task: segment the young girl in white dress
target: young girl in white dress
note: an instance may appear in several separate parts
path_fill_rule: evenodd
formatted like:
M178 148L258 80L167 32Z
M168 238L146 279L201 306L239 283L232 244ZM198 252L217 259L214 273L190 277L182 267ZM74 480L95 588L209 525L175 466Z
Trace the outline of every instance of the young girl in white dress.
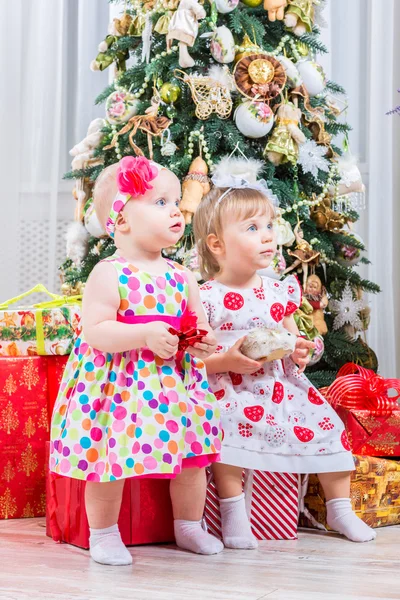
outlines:
M276 250L274 230L274 208L259 184L249 188L242 180L239 187L214 187L202 202L195 215L194 229L199 252L202 274L206 282L201 288L201 296L209 321L219 344L215 353L206 360L210 384L220 404L224 437L220 463L212 466L221 505L222 529L224 546L232 548L254 548L258 545L251 532L242 491L242 468L275 472L318 473L326 498L328 526L353 541L362 542L375 539L375 532L358 518L352 510L350 498L350 474L354 465L345 429L341 420L303 373L308 361L311 342L299 337L294 352L289 358L261 364L244 356L239 350L244 338L254 327L283 328L299 336L293 314L300 305L302 292L298 279L294 275L280 281L258 274L269 266Z

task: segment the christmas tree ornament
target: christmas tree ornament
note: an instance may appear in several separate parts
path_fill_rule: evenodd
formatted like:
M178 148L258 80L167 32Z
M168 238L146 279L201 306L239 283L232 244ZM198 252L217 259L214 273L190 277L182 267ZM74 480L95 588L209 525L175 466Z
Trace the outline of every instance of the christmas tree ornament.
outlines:
M168 118L172 120L176 118L178 113L176 107L172 105L168 105L165 109L165 112Z
M75 266L79 266L87 255L88 251L89 234L82 222L74 221L68 227L66 237L66 253L68 258L73 262Z
M182 263L184 267L188 268L195 276L198 282L202 280L202 277L200 271L200 264L198 250L195 244L193 247L185 252Z
M106 101L105 109L106 111L106 118L109 123L118 124L126 122L137 113L140 102L133 94L125 90L118 89L110 94Z
M325 349L323 336L319 335L312 339L312 340L315 345L314 350L313 348L310 352L310 360L308 364L309 367L313 366L319 362L323 356Z
M296 245L295 250L288 250L288 254L296 260L285 270L285 275L299 266L301 266L303 273L303 284L304 288L308 277L308 267L312 268L318 265L320 256L320 252L315 251L309 243L304 238L304 234L301 228L302 221L299 221L294 230L294 233L296 241Z
M88 128L86 137L72 148L69 153L73 158L71 165L73 170L77 170L82 169L89 164L93 166L102 162L100 159L94 158L94 153L100 144L104 136L103 130L106 125L105 119L100 118L95 118L90 124Z
M340 300L330 299L329 304L329 308L336 316L333 323L333 329L337 330L348 324L352 326L357 331L362 330L363 326L359 314L365 307L365 303L363 299L354 299L353 292L349 282L347 281Z
M324 311L328 305L328 299L325 287L324 287L320 278L316 275L310 275L307 279L305 290L305 296L313 310L312 317L314 326L320 335L325 335L328 331L328 329L324 317Z
M350 240L347 244L338 243L334 243L336 254L335 258L338 263L342 266L347 267L351 267L357 265L360 261L363 255L363 251L358 247L351 244ZM352 240L358 245L365 246L361 236L353 232L343 232L346 236Z
M239 0L215 0L215 4L218 12L222 14L227 14L231 12L236 9L239 3ZM260 3L261 3L262 0L256 0Z
M314 11L314 0L288 0L288 6L286 11L284 20L286 27L296 35L299 36L312 31L313 24L315 16Z
M150 107L146 110L144 115L134 115L121 130L115 133L112 142L103 149L108 150L115 147L118 142L119 137L129 132L129 143L137 156L143 155L143 151L135 144L134 138L138 130L142 131L147 137L149 156L152 161L153 157L153 148L152 137L161 137L163 131L168 128L171 122L168 118L158 115L159 103L157 96L154 96Z
M172 40L177 40L179 43L179 63L182 68L189 68L194 66L195 62L188 52L188 47L193 47L198 34L199 25L198 21L206 17L206 11L197 0L181 0L176 11L171 19L168 30L167 39L167 48L171 49Z
M263 1L264 0L241 0L244 5L250 8L255 8L261 5Z
M169 129L167 129L162 132L161 137L161 152L162 156L166 157L170 157L174 155L177 149L177 148L176 144L172 141L171 140L171 133Z
M297 62L296 65L307 91L310 96L316 96L324 91L326 84L326 77L321 64L305 59Z
M208 166L201 156L199 156L193 160L189 168L188 175L184 178L182 186L182 199L180 205L180 209L184 217L186 225L190 223L194 214L202 199L211 189L210 182L208 175Z
M329 192L333 200L333 205L336 210L342 211L351 208L357 210L365 208L365 187L363 183L361 173L358 167L356 158L348 152L337 159L337 163L339 172L340 180L337 185L333 185L329 188Z
M216 113L221 119L228 119L231 113L233 105L230 93L231 79L227 75L225 71L219 67L214 66L210 71L213 77L207 76L191 76L182 72L183 77L177 77L184 81L190 87L192 98L196 105L196 117L201 120L205 120L209 118L212 113Z
M298 126L301 118L301 110L289 101L280 105L277 114L276 124L267 144L264 151L264 155L276 166L284 162L289 162L296 163L299 152L299 144L303 144L306 140L305 136Z
M282 252L278 247L275 253L274 257L273 257L269 266L265 268L258 271L260 275L268 277L279 280L281 279L286 268L286 262Z
M181 89L178 83L174 81L169 81L171 82L166 82L162 85L159 93L160 93L161 100L167 104L174 104L179 98L181 94Z
M326 147L318 145L313 139L304 141L306 142L300 146L299 151L298 161L304 173L311 173L317 180L319 175L319 171L329 172L330 163L325 156L327 152Z
M118 39L122 36L130 35L130 29L132 25L132 16L126 13L121 19L115 18L109 26L109 33L104 40L98 46L99 53L96 57L96 59L91 62L90 67L92 71L103 71L115 62L117 71L121 72L126 70L126 62L129 58L129 50L127 49L115 52L114 46Z
M250 38L246 32L240 45L235 47L236 52L234 60L235 64L245 56L257 53L262 52L261 48L256 45Z
M289 88L295 88L302 85L302 79L298 70L294 63L287 57L282 55L279 55L276 57L283 66L286 74L287 80L287 84Z
M295 237L291 226L289 222L283 219L281 210L278 207L276 210L276 217L274 223L274 228L276 236L276 241L278 248L282 249L282 246L291 246L295 240Z
M270 21L280 20L284 20L284 12L287 5L287 0L264 0L264 10L268 12L268 17Z
M233 36L230 30L224 25L217 27L212 31L201 35L202 38L210 38L210 51L214 60L222 64L228 64L234 61L235 55L235 44Z
M266 102L274 98L280 94L286 83L286 74L283 65L273 56L262 53L257 53L244 56L236 64L234 71L234 78L235 84L239 92L247 98L261 100Z
M84 225L87 231L90 235L94 237L99 238L107 236L106 232L104 228L99 221L95 209L92 197L86 204L84 210L83 219Z
M336 231L341 230L348 220L345 215L331 209L331 200L328 198L324 198L319 204L310 207L310 217L315 223L318 229L325 231Z
M312 317L313 309L303 293L300 306L293 315L297 326L301 335L304 336L312 342L317 335L318 337L318 330L315 328Z
M268 134L272 129L274 121L274 115L269 105L263 102L258 102L247 100L238 106L234 114L234 121L239 131L248 138L261 138Z

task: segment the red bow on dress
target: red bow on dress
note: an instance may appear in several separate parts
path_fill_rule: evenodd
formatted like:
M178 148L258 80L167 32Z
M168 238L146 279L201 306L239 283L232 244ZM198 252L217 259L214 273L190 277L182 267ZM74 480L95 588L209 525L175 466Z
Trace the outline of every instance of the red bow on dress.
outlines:
M337 406L341 406L349 410L369 410L375 414L390 413L397 408L399 408L398 399L400 396L400 379L385 379L377 374L373 371L352 363L347 363L338 371L337 378L325 392L326 397L333 407ZM393 388L397 393L397 395L389 397L387 391Z
M196 343L200 342L204 337L208 335L208 331L197 328L197 317L194 312L187 311L186 310L181 319L179 332L174 328L170 327L169 332L179 337L178 351L185 351L189 346L192 346Z

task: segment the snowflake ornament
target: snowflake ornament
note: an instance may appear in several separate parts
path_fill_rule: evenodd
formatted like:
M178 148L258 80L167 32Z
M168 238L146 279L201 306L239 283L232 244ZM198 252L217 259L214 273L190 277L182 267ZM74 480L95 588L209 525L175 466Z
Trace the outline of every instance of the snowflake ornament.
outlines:
M341 299L339 300L330 300L329 306L332 311L338 315L334 318L333 329L337 330L343 327L344 325L349 324L354 327L355 330L363 330L363 325L358 313L366 307L364 300L354 300L352 290L348 281L347 280Z
M318 177L318 170L328 172L330 167L330 162L324 157L327 151L326 147L318 145L314 140L307 140L305 143L300 145L298 162L301 166L304 172L304 173L309 172L316 178Z

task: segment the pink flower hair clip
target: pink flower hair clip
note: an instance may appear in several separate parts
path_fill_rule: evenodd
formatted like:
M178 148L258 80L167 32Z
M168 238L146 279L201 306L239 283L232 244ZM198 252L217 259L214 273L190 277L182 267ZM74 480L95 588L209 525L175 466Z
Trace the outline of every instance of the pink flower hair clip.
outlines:
M106 225L106 230L110 237L114 238L115 232L115 225L119 214L130 199L142 196L149 190L153 188L149 183L157 177L159 171L158 166L143 156L136 157L128 156L120 160L117 176L118 192L115 197Z

